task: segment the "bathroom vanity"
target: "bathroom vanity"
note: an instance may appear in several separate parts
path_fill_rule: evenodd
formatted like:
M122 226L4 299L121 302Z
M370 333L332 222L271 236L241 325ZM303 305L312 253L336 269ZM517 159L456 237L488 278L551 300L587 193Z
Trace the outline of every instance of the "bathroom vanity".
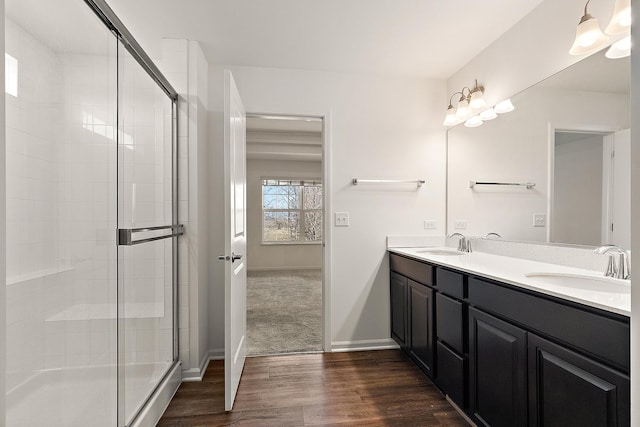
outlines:
M389 248L392 338L460 409L479 426L626 426L630 425L630 291L629 281L604 278L592 271L485 253L460 253L451 248Z

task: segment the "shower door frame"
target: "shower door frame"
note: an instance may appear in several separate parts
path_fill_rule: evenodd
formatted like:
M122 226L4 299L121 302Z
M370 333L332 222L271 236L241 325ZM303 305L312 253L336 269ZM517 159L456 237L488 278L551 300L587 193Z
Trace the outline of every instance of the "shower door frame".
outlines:
M166 228L171 228L171 234L165 237L172 239L172 313L173 359L172 363L128 425L136 424L140 415L156 394L159 389L180 363L179 359L178 312L178 236L183 234L183 227L179 224L178 211L178 164L177 160L178 146L178 93L138 43L122 22L104 0L84 0L85 4L90 8L116 37L119 42L118 49L123 46L168 97L172 104L172 148L171 152L172 178L172 224ZM117 405L117 422L119 427L127 425L125 405L123 397L124 381L124 366L120 352L123 339L121 335L123 331L121 316L122 308L119 273L116 273L117 279L117 308L118 336L117 340L118 366L117 388L118 392ZM118 245L126 243L120 241L120 230L115 230L118 238ZM118 85L118 99L120 89Z

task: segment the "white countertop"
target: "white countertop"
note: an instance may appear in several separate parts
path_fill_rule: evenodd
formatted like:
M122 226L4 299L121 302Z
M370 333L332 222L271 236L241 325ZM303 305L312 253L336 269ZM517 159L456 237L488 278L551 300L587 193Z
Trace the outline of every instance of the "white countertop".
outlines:
M465 253L461 255L439 255L421 252L425 250L440 249L451 251L451 247L389 247L388 251L411 257L415 259L429 262L516 286L622 315L629 316L631 311L630 281L603 277L602 273L577 268L479 252ZM585 276L597 279L603 279L608 283L602 283L592 280L588 280L590 286L583 288L563 286L551 283L545 283L543 278L534 278L525 276L531 273L551 273L561 275L572 275ZM623 288L621 292L612 291L616 288Z

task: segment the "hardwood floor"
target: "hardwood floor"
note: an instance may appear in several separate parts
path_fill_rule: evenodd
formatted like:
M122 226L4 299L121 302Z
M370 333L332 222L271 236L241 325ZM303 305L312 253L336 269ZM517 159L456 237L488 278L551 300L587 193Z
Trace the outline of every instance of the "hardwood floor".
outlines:
M247 359L233 411L228 413L224 412L224 371L222 361L212 361L202 382L188 382L181 385L158 425L163 426L351 426L468 426L466 422L451 406L434 386L402 352L394 350L382 351L253 357Z

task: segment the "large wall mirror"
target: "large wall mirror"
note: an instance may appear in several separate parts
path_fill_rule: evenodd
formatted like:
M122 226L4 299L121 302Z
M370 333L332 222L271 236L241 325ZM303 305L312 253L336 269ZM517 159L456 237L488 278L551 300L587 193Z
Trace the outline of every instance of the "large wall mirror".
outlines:
M471 236L483 236L491 232L498 233L506 240L597 246L606 243L614 243L626 248L630 248L630 156L629 109L630 65L629 58L610 60L600 51L512 97L515 110L473 129L459 125L448 130L448 200L447 227L449 233L458 231ZM494 184L472 186L470 182L483 182ZM533 185L495 185L500 183Z

